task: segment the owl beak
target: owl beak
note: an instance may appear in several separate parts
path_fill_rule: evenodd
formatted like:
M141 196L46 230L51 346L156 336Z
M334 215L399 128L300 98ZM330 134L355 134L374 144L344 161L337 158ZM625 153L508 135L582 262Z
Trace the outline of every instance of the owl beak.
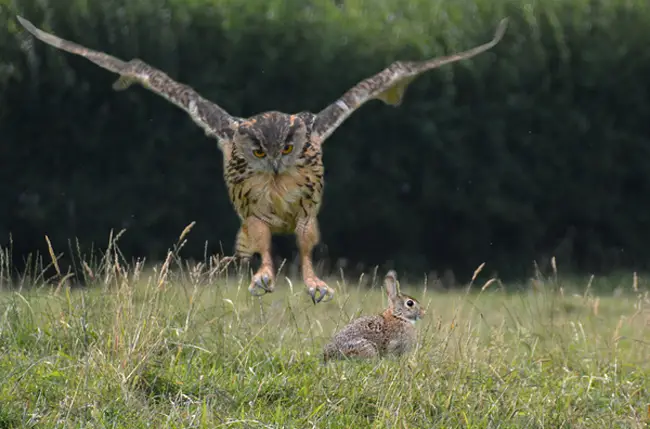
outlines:
M279 160L273 160L271 164L273 171L276 175L279 173L279 168L280 168L279 164Z

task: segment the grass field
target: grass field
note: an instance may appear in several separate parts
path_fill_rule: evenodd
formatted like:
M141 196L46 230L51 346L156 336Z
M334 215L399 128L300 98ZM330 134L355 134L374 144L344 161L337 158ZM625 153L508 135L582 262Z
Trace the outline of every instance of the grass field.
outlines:
M355 315L379 312L387 301L371 274L357 284L328 279L338 291L334 301L313 306L300 281L289 282L281 276L275 293L259 299L250 297L246 289L249 275L219 273L210 263L192 264L170 257L167 263L148 269L119 262L118 251L107 251L105 259L84 266L88 287L71 289L57 276L50 287L39 276L25 276L22 289L5 287L0 295L0 427L191 428L433 428L636 428L647 427L650 398L650 303L643 279L616 280L616 292L596 293L596 284L607 283L607 279L563 281L553 275L531 281L522 293L510 293L496 280L482 290L479 283L471 293L439 291L422 283L401 286L425 305L428 315L419 325L419 347L408 357L369 362L336 362L326 366L321 363L320 350L334 331ZM9 263L5 257L1 272L6 276Z

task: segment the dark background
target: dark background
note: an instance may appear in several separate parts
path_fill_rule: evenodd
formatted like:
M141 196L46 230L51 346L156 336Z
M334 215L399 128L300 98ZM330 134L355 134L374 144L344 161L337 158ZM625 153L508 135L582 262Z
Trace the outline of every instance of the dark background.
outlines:
M349 273L379 265L415 275L450 270L463 282L485 260L486 271L510 280L531 275L535 260L544 268L553 254L564 272L605 274L617 270L646 270L650 259L649 157L650 153L650 7L647 2L555 1L539 5L503 0L480 3L385 0L375 2L182 0L58 1L43 7L42 2L0 0L0 245L11 246L17 268L29 252L46 252L46 233L58 254L78 245L85 251L105 249L110 232L128 228L118 244L126 257L162 258L187 224L197 221L181 256L197 259L221 250L231 255L238 222L222 182L222 158L216 145L180 109L140 87L114 93L110 86L117 77L81 58L57 50L26 35L15 19L16 12L54 34L125 59L138 57L192 86L236 116L249 116L264 110L318 111L360 80L399 59L420 59L466 49L490 39L500 19L508 14L511 25L499 46L471 60L449 65L421 77L410 86L403 105L397 109L372 100L349 118L325 144L326 192L321 214L322 244L315 255L329 271L343 258ZM292 259L296 251L292 237L278 240L277 255Z

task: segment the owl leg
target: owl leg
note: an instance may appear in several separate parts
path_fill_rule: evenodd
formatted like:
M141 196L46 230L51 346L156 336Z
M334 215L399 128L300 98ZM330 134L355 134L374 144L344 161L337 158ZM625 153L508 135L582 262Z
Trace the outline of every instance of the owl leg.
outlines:
M307 287L307 291L315 305L322 301L326 302L332 299L334 294L334 290L328 286L325 282L318 278L314 272L312 260L312 253L313 249L320 239L320 235L317 221L315 217L304 218L299 220L295 231L297 238L297 242L301 257L302 273L304 282Z
M251 294L255 296L260 296L274 291L274 286L275 280L273 270L273 264L271 254L271 232L267 224L261 220L255 217L249 217L244 222L237 238L237 253L240 257L249 258L255 253L259 253L262 260L260 268L253 276L251 283L248 289Z
M243 261L250 261L256 250L252 248L249 242L248 233L248 229L245 223L244 223L239 230L236 237L235 244L235 253L234 258L237 258Z
M232 263L240 262L242 266L247 265L254 253L249 247L247 233L243 226L242 226L237 233L235 241L235 253L231 256L223 256L219 262L219 269L225 269Z

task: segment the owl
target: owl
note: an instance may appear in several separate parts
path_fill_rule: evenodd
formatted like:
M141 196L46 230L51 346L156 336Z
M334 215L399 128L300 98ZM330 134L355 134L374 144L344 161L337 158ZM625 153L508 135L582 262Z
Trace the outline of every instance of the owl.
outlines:
M61 50L84 57L99 66L119 75L112 88L121 91L136 83L163 97L188 113L191 119L202 128L207 136L216 139L223 156L224 179L231 203L240 220L240 227L236 235L234 257L246 260L258 253L262 263L253 275L248 289L251 294L258 296L275 291L275 277L271 251L271 237L275 234L295 234L305 288L314 303L331 301L335 291L315 274L312 259L312 250L320 239L318 216L324 189L323 143L348 117L365 103L374 99L395 107L400 106L408 85L422 73L449 63L467 59L494 47L502 39L507 27L507 17L500 22L491 41L463 52L422 61L398 61L376 74L359 82L319 113L303 112L292 114L275 111L263 112L247 118L233 116L220 106L204 98L191 87L176 81L163 72L136 58L126 62L103 52L92 50L39 29L19 15L18 20L26 30L38 39Z

